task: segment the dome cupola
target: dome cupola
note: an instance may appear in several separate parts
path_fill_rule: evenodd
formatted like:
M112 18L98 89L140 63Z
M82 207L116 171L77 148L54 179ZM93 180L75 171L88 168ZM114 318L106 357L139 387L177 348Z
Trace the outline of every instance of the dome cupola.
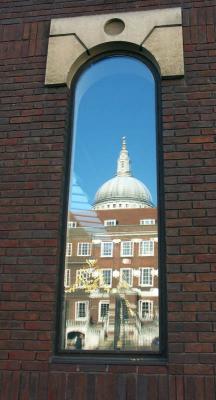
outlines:
M107 181L100 187L96 193L94 203L92 208L96 210L107 209L135 208L145 208L154 207L152 200L151 195L147 187L139 180L133 177L131 169L131 164L128 152L126 145L126 140L124 136L122 139L122 146L119 157L117 163L117 175L113 178Z

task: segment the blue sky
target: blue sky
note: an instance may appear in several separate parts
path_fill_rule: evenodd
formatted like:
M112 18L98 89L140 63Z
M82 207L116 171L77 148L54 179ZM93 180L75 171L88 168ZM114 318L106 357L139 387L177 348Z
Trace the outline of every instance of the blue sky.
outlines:
M76 178L76 183L73 187L77 194L77 188L85 194L86 204L92 204L97 189L107 180L115 176L117 161L121 147L121 138L125 135L132 166L133 176L142 181L150 191L155 205L157 203L156 186L156 161L155 138L155 83L151 72L142 62L134 58L123 56L112 56L91 65L81 76L76 86L74 119L73 128L74 142L72 158L72 176ZM74 208L72 192L72 184L70 190L70 209Z

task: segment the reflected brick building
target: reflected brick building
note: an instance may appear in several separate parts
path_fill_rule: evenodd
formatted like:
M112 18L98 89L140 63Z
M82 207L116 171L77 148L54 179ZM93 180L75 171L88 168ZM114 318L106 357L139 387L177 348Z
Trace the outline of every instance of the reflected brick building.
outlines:
M103 184L96 194L93 210L69 212L65 269L66 310L66 321L65 344L67 348L76 348L77 337L83 336L82 346L87 349L115 348L138 349L143 348L155 350L159 335L158 320L158 244L157 211L152 202L150 192L142 183L132 176L129 156L126 147L125 139L123 138L122 147L118 161L117 172L116 176Z

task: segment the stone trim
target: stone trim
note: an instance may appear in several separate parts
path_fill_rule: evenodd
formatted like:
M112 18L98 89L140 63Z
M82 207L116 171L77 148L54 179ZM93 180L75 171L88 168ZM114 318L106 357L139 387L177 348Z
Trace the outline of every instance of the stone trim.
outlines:
M45 82L47 85L60 84L66 84L70 87L72 76L71 70L79 57L85 53L90 56L92 49L99 45L108 43L121 42L133 44L150 52L158 64L162 78L163 77L183 76L184 72L182 24L181 8L171 8L146 11L117 13L76 17L53 19L51 22L48 50Z

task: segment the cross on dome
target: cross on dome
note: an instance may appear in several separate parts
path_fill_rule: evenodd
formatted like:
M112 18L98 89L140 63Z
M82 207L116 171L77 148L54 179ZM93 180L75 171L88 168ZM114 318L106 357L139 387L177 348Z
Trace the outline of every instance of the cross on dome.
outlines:
M122 137L122 146L118 160L117 165L117 176L132 176L131 165L131 163L126 145L126 137Z
M123 149L126 150L126 137L124 137L126 136L122 137L122 151Z

